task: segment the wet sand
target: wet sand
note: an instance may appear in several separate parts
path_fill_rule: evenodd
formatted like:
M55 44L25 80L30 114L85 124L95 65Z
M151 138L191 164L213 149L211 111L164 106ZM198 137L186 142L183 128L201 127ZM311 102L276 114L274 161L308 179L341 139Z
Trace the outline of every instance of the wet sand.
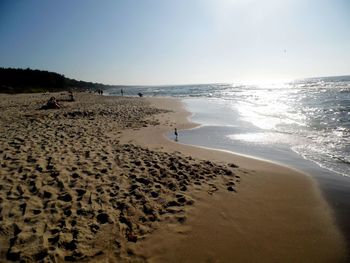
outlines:
M145 244L143 248L148 254L152 262L204 262L230 262L234 259L239 262L346 262L346 251L344 239L335 225L335 221L331 211L321 194L315 182L312 178L292 169L271 163L221 151L208 150L204 148L194 147L170 141L163 135L170 129L176 128L181 129L196 127L185 118L191 114L185 111L180 101L173 100L152 98L151 103L158 107L172 109L173 113L163 116L161 123L166 123L165 126L148 127L140 133L131 135L124 135L123 140L131 140L141 145L150 145L155 149L165 151L179 151L184 154L221 163L233 162L240 167L235 171L240 177L240 182L237 188L237 192L234 196L230 195L220 183L215 184L219 189L214 196L208 195L201 191L193 193L201 201L191 213L185 229L169 227L161 230L154 234Z
M76 102L67 102L68 94L54 94L63 104L62 109L41 111L37 110L52 94L0 95L0 258L6 262L25 260L31 262L43 260L50 262L77 261L82 262L204 262L257 262L344 262L346 252L344 240L334 222L331 211L311 178L290 169L245 157L183 145L165 139L164 133L175 126L179 129L195 127L185 119L189 114L182 109L179 101L168 99L151 99L107 97L84 93L76 94Z

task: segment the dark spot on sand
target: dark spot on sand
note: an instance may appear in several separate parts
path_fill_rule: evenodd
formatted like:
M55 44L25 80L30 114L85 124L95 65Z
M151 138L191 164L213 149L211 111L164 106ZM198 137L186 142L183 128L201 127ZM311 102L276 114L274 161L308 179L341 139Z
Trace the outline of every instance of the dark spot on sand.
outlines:
M43 168L39 165L37 164L35 168L35 170L39 171L40 172L44 171L43 170Z
M14 236L16 236L23 231L16 225L18 224L13 224L14 234Z
M185 203L188 205L193 205L194 203L194 201L193 200L189 200Z
M19 261L20 259L20 252L11 252L11 250L9 249L6 255L6 259L10 261Z
M99 229L100 227L99 226L95 224L91 224L90 227L91 232L96 233Z
M37 187L35 185L33 186L28 190L32 193L35 194L39 191L38 190Z
M176 189L176 184L172 182L168 184L168 188L173 191L177 190Z
M227 176L231 176L235 174L230 170L226 170L225 173Z
M48 164L46 167L47 170L53 170L54 168L55 167L51 164Z
M53 235L58 233L61 231L58 229L54 229L50 230L51 234L53 234Z
M51 171L50 176L54 178L58 177L59 176L59 172L57 171Z
M180 190L183 191L187 191L187 189L186 185L184 185L180 187Z
M52 195L53 194L47 191L44 191L43 197L46 199L52 198L51 197Z
M142 178L137 178L136 181L140 183L145 185L149 185L151 182L151 181L145 178L144 178L140 177Z
M182 204L186 202L186 198L184 197L179 197L177 200L178 202Z
M79 230L77 229L73 229L72 231L73 239L77 239L79 234Z
M127 239L129 242L133 242L136 243L137 241L137 236L131 233L128 233L127 235Z
M179 223L183 224L186 220L186 217L178 217L177 219Z
M41 213L42 211L38 209L34 209L33 212L34 215L37 215Z
M176 201L172 201L168 202L166 206L169 207L176 206L180 206L180 204Z
M100 224L103 224L108 223L109 218L108 214L104 213L99 213L101 214L97 215L97 219Z
M76 257L72 255L68 255L70 256L65 256L64 259L66 261L73 262L77 261Z
M48 256L48 253L46 249L43 250L36 254L34 256L35 261L40 261L44 259L44 258Z
M68 217L71 216L72 212L70 208L66 208L65 210L64 208L64 215Z
M59 200L66 202L71 202L72 200L72 198L70 194L66 193L58 197Z
M27 205L28 204L24 203L19 206L21 211L22 211L22 217L24 215L26 210Z
M72 251L76 249L77 247L75 241L76 240L73 240L69 242L64 242L62 243L63 247L67 250L71 250Z
M153 198L157 198L159 195L160 194L154 191L153 192L152 190L151 195Z
M78 195L79 196L83 196L86 192L86 190L82 189L76 189L76 191Z
M230 187L227 187L227 190L232 192L236 192L236 191L232 186L228 186Z
M50 238L48 238L48 241L53 245L54 245L58 242L60 238L58 234L57 236Z
M154 213L154 211L152 207L150 205L146 204L143 206L143 211L144 213L149 215Z

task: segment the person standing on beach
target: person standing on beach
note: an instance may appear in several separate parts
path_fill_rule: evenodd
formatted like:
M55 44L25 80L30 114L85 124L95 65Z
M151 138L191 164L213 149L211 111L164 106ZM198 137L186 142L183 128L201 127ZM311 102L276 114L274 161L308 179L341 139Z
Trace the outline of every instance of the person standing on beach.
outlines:
M74 96L72 91L68 91L69 97L69 101L75 101Z
M174 133L175 137L175 141L178 141L178 135L177 128L175 128Z
M123 97L123 89L121 89L121 94Z

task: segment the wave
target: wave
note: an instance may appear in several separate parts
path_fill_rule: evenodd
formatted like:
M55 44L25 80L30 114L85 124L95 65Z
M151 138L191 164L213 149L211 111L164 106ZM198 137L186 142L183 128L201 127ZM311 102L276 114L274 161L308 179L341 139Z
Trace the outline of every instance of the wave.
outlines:
M265 131L276 132L297 135L308 140L310 146L301 147L297 142L291 143L291 148L298 151L300 155L309 159L328 169L335 170L342 174L350 174L348 156L350 156L350 150L348 146L350 126L350 76L305 79L290 82L267 85L255 85L238 83L230 84L210 84L171 86L152 86L124 87L124 95L136 96L139 91L146 96L169 96L181 98L205 98L226 105L226 110L237 112L239 119ZM107 90L110 95L120 95L120 88ZM232 125L232 120L221 117L223 125Z

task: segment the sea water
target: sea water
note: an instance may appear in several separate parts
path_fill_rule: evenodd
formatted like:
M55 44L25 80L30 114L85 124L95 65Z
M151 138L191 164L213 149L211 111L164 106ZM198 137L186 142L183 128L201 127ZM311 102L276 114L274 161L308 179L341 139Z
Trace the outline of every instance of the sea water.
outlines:
M166 96L182 98L188 110L194 113L192 120L203 125L199 128L187 131L181 131L179 138L181 142L234 151L280 162L300 168L300 165L306 165L300 159L310 162L328 171L345 176L350 176L350 76L343 76L339 77L331 77L304 79L281 83L247 84L242 83L228 84L209 84L193 85L118 87L112 88L107 92L111 95L119 95L122 87L125 95L133 96L140 92L146 96Z

